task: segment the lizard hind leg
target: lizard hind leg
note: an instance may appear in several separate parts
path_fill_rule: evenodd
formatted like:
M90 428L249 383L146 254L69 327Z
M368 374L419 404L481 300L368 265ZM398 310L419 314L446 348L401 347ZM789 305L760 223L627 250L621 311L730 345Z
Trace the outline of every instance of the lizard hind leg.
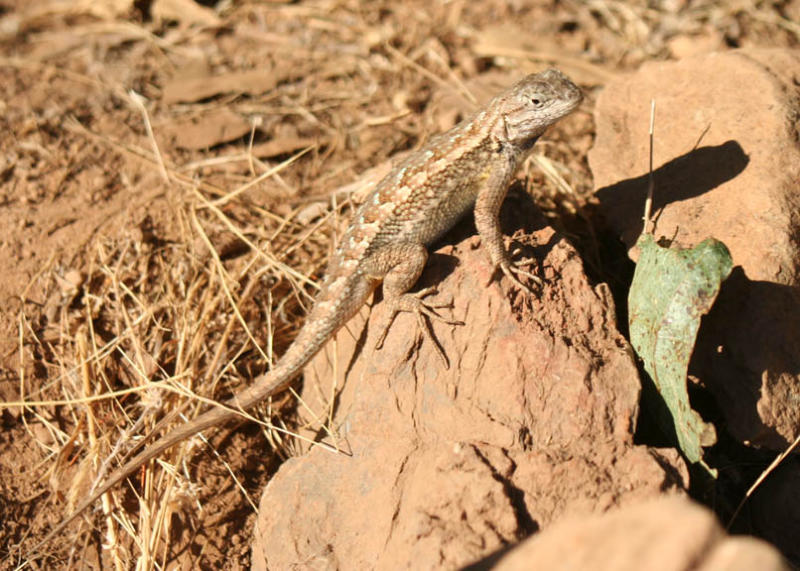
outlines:
M428 320L435 320L451 325L463 325L463 322L450 320L438 314L437 309L452 307L452 303L435 304L424 301L425 297L436 293L436 287L428 287L413 293L409 292L421 275L427 261L428 253L424 245L417 243L403 243L383 246L364 263L365 272L372 277L383 280L384 301L389 307L389 318L376 343L376 349L381 349L391 326L399 313L408 312L415 314L420 331L431 343L446 369L449 363L441 347L434 337Z

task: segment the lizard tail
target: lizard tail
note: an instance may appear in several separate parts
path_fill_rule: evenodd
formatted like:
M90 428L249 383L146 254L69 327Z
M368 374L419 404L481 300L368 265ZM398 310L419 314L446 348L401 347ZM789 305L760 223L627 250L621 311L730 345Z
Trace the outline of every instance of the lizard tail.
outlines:
M238 393L223 405L216 406L183 425L179 426L152 443L109 476L107 480L78 505L72 513L56 525L28 554L29 560L38 554L43 547L84 511L114 486L132 474L141 466L174 445L208 428L220 425L272 395L285 389L324 345L361 307L377 285L372 281L352 276L339 284L330 284L317 299L304 325L291 345L270 371L256 378L250 386Z

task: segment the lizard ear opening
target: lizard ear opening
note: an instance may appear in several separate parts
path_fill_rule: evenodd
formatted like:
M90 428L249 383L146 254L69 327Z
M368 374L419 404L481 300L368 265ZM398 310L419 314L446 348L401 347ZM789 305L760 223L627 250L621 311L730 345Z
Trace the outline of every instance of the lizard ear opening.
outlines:
M518 112L502 116L502 122L505 140L514 143L522 143L532 138L533 140L541 134L542 129L537 128L537 122L535 117L532 117L530 113Z
M508 123L508 118L503 114L503 124L504 138L507 140L511 140L514 134L514 131Z
M510 141L515 140L518 133L518 129L513 125L509 122L508 117L504 115L502 118L503 122L504 131L505 139Z

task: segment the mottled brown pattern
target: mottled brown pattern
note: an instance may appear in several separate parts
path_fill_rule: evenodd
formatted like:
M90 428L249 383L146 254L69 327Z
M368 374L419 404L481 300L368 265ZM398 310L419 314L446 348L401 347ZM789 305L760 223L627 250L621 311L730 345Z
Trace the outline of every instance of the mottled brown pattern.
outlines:
M422 272L427 259L427 246L447 230L474 205L476 224L483 244L495 266L520 287L529 289L516 275L538 279L514 265L504 247L498 221L499 208L506 194L509 181L540 135L552 124L575 109L582 99L581 91L561 72L551 69L525 78L493 99L484 107L446 133L435 137L395 167L376 187L359 208L331 260L329 269L314 307L294 342L272 370L254 380L254 384L226 403L227 408L216 407L161 438L118 470L44 539L40 546L51 539L110 488L169 447L196 433L229 420L237 413L229 409L247 409L289 385L307 363L322 347L362 306L380 282L384 283L384 303L389 304L391 316L386 331L397 312L406 311L416 314L423 332L429 334L424 316L445 321L432 310L440 306L426 303L421 299L434 291L431 287L414 294L407 293ZM439 354L446 365L446 356Z

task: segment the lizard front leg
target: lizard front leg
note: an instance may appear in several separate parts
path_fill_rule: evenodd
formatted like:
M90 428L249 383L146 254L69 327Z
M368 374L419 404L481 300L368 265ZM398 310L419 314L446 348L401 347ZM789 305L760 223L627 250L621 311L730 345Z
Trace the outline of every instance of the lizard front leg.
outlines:
M504 245L504 241L499 222L499 214L502 203L505 198L513 171L510 165L500 168L494 168L489 175L478 193L474 209L474 215L475 223L481 239L481 243L489 255L495 270L499 269L514 283L533 294L536 294L529 286L521 282L517 275L527 277L541 287L543 281L533 274L524 270L511 260L510 256Z
M449 320L439 315L435 310L451 306L451 304L431 304L424 302L423 298L436 292L436 287L428 287L414 293L408 293L420 276L427 261L428 253L424 245L419 243L402 243L382 246L362 263L364 273L374 279L382 280L384 300L390 311L389 318L376 344L376 349L380 349L395 318L401 312L410 312L415 314L421 332L431 343L444 364L445 368L449 367L448 361L441 348L434 338L426 318L435 320L452 325L463 325L463 322Z

